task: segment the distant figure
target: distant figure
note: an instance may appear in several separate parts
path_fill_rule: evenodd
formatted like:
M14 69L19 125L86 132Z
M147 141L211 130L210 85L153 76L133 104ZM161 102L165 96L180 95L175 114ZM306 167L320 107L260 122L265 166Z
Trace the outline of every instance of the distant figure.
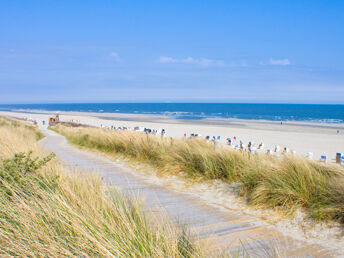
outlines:
M280 124L282 125L283 124L281 120Z
M184 139L186 139L186 133L184 133Z
M240 149L243 150L244 149L244 145L242 141L240 139Z
M341 133L339 132L341 131L337 130L337 134Z
M252 146L252 142L250 141L249 140L248 146L248 150L251 151Z
M206 136L206 141L209 141L210 140L210 136Z
M263 149L264 147L263 141L262 144L261 142L258 146L258 149Z
M219 143L218 142L215 138L214 143L214 149L216 149L217 148Z

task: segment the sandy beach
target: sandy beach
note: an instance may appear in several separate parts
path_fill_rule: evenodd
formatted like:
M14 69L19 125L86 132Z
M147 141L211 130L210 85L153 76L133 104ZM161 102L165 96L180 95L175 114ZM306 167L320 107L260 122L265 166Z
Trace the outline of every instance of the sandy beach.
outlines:
M236 137L236 144L241 140L246 144L250 141L256 144L263 142L265 146L264 151L268 149L274 149L275 144L279 146L281 150L285 147L295 151L298 155L305 156L308 152L312 152L315 160L320 159L321 154L326 154L329 161L334 161L337 152L344 152L344 125L332 124L325 124L301 122L282 122L251 120L222 119L186 120L179 120L173 119L167 116L138 114L100 113L72 112L60 112L60 119L65 122L76 121L82 124L100 127L100 126L131 127L140 126L153 129L160 129L164 128L166 131L166 137L184 137L184 132L188 136L192 133L199 133L203 139L206 136L221 136L221 142L225 144L225 140L228 136L232 139ZM50 111L10 112L0 111L0 115L22 118L31 118L41 122L43 120L48 121L49 116L55 115L55 112Z

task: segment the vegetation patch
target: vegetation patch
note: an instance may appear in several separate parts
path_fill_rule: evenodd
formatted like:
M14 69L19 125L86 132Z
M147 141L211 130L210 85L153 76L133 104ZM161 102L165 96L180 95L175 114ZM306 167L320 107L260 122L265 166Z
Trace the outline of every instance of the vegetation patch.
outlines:
M248 203L256 206L273 208L277 207L287 210L292 211L298 208L304 208L313 218L321 220L333 220L344 222L344 168L334 164L326 164L289 155L279 158L264 155L253 155L249 153L233 150L229 148L219 148L215 150L212 144L200 139L187 140L162 138L154 135L147 135L132 131L114 131L103 129L80 127L71 127L59 125L52 129L64 135L73 144L91 149L95 149L108 154L120 154L137 161L144 162L154 167L162 173L185 173L191 178L219 179L230 183L235 182L241 185L240 193L246 196Z
M187 232L174 226L167 220L153 216L146 217L138 200L125 198L114 189L107 188L98 176L93 175L72 177L65 174L53 154L46 155L41 153L36 144L36 133L30 128L26 127L24 122L11 123L11 119L0 118L0 144L0 256L41 256L45 257L68 256L162 257L197 257L202 256L201 249L190 238Z

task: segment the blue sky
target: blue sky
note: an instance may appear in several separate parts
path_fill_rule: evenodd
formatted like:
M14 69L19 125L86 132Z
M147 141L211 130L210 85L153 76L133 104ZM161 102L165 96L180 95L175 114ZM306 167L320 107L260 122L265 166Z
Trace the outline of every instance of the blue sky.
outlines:
M344 103L344 1L292 1L263 0L251 1L240 0L236 1L95 1L33 1L0 0L0 103L102 102L261 102L300 103Z

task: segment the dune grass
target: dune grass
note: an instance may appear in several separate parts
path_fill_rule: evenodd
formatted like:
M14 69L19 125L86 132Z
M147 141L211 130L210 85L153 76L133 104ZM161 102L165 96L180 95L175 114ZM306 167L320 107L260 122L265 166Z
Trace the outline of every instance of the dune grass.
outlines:
M61 166L53 154L46 154L41 152L36 143L42 136L35 127L23 122L0 117L0 256L104 256L127 257L197 257L202 256L201 250L190 239L185 231L177 228L167 221L152 217L146 218L142 211L139 200L130 200L113 190L106 187L96 175L82 176L72 176L64 173Z
M219 148L215 150L212 144L200 139L187 140L163 138L131 131L115 131L85 127L71 127L59 124L52 129L64 135L73 144L109 154L119 154L136 161L144 162L154 167L161 173L177 174L181 172L186 173L187 176L200 179L220 179L226 182L235 182L240 184L240 193L246 197L249 204L261 207L280 208L291 212L298 208L304 208L311 217L320 220L335 220L344 223L344 168L334 164L326 164L292 156L286 156L279 158L264 155L252 155L246 152L236 151L229 148Z

